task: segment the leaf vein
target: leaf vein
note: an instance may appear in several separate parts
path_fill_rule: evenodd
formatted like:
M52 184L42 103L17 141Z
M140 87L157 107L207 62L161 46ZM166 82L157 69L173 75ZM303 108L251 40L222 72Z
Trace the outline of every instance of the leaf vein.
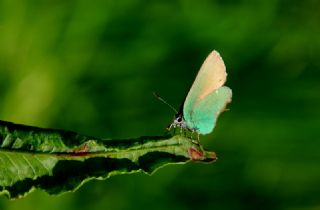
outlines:
M34 168L30 162L25 156L26 155L22 155L23 159L25 160L32 170L34 174L34 178L35 177L37 176L36 172Z
M4 153L4 154L9 160L16 169L17 171L17 175L19 180L20 180L24 179L20 176L20 171L18 165L16 165L16 164L11 158L8 154Z
M51 174L49 169L43 164L45 163L42 163L40 159L36 156L34 156L35 158L40 164L48 173L49 174Z

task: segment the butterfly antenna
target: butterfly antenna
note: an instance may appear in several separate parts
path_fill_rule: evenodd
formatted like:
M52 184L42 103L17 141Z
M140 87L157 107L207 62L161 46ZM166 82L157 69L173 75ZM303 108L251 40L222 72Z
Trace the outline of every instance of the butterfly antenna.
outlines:
M168 106L177 114L178 112L174 107L167 102L155 92L153 92L153 95L159 100Z

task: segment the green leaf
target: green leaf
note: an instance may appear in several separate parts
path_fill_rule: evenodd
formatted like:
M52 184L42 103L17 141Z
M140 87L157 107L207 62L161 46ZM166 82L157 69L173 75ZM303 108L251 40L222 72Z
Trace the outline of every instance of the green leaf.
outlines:
M181 135L156 137L141 137L136 139L120 140L105 140L89 136L81 135L75 132L51 129L44 129L36 127L15 124L8 122L0 121L0 193L5 195L10 198L16 198L24 196L33 189L42 189L51 194L60 194L64 192L76 190L84 183L92 179L105 179L113 175L137 172L141 171L150 174L159 168L171 163L184 163L190 161L210 162L216 159L215 152L206 152L198 142Z

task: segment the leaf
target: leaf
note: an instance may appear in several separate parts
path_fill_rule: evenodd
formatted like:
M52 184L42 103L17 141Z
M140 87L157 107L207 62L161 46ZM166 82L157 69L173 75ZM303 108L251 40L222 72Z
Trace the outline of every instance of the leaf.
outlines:
M106 179L113 175L137 172L141 171L150 174L159 168L171 163L184 163L191 160L196 161L207 162L214 161L216 157L215 153L204 151L202 147L198 142L183 136L178 135L174 136L169 135L160 137L141 137L136 139L124 140L105 140L93 137L78 134L74 132L52 129L46 129L0 121L0 193L5 195L10 198L18 198L24 196L33 189L42 189L51 194L60 194L64 192L73 191L80 187L82 184L92 179Z

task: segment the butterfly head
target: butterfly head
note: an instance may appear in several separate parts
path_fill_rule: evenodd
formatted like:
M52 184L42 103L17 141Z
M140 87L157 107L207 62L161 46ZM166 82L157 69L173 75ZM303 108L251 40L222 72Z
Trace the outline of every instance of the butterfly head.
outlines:
M169 131L172 127L175 128L180 127L182 129L186 129L190 130L189 129L186 123L186 122L183 117L182 113L177 113L175 116L175 117L170 125L169 125L168 129Z

